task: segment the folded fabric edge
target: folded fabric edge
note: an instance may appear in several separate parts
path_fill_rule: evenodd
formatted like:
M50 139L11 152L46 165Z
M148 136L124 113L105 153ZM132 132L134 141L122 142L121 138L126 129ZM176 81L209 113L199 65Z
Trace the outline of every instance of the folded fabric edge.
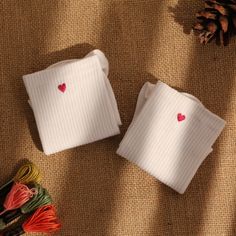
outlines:
M147 163L148 165L148 160L142 160L142 164L134 158L131 158L127 153L127 151L124 144L117 149L116 154L122 157L139 168L153 177L157 180L169 187L180 194L184 194L191 182L202 163L213 150L212 148L206 151L202 158L200 158L193 164L195 165L191 167L191 172L188 173L185 177L183 181L175 184L174 181L178 181L177 177L172 183L159 176L158 176L153 172L149 170L151 169L146 168ZM174 171L173 168L172 170L168 170L170 171ZM156 168L160 168L160 165L159 167Z
M168 90L173 92L174 93L178 94L178 96L182 96L183 98L188 100L189 103L191 103L196 106L199 110L200 111L205 113L204 118L205 120L208 124L210 126L214 129L215 128L211 126L212 123L216 124L217 130L218 128L218 127L223 129L226 124L226 121L219 116L212 112L207 108L205 106L198 98L191 94L184 92L180 92L167 84L159 80L156 85L157 86L161 86Z
M101 141L102 139L96 139L97 140L93 140L89 142L85 143L81 145L78 145L76 144L72 146L69 146L65 148L52 151L48 150L47 148L43 148L43 150L44 154L48 156L54 154L64 151L74 148L79 147L86 145L87 145L97 142ZM110 135L104 138L103 139L107 139L108 138L113 137L120 134L120 131L118 126L117 129L118 127L117 131ZM42 145L43 147L43 144Z

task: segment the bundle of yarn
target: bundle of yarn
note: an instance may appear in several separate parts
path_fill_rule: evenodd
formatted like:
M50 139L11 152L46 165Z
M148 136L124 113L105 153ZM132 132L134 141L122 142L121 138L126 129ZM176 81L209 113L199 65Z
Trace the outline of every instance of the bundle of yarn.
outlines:
M41 175L39 169L32 163L28 162L21 167L16 174L13 179L12 179L1 187L0 188L0 236L14 236L21 235L27 232L31 232L52 233L60 229L61 225L57 216L56 209L54 205L51 197L47 190L39 183L41 179ZM14 227L11 226L14 221Z

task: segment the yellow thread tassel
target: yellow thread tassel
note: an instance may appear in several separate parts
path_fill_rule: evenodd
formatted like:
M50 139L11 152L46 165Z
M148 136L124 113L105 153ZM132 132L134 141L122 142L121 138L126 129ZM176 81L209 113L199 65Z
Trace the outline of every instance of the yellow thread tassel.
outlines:
M33 182L40 182L41 178L41 175L39 169L33 163L29 162L29 163L24 164L17 172L14 178L13 179L14 182L26 183Z

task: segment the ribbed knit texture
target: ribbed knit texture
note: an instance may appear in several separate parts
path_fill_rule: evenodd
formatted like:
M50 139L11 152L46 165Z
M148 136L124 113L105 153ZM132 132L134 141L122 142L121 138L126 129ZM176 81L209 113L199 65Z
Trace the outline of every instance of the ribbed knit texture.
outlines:
M45 70L28 75L23 76L24 83L28 93L30 101L35 117L44 152L48 155L54 153L70 148L89 143L114 135L119 134L119 126L121 123L116 101L109 80L107 79L108 67L108 63L103 53L99 50L95 50L82 60L71 60L58 63L50 67ZM62 84L66 84L66 88L64 92L60 91L57 87Z
M212 150L212 146L215 141L225 126L225 121L220 118L205 108L200 101L191 95L178 92L162 82L159 81L155 86L149 83L144 84L139 96L135 113L134 118L117 151L118 154L126 158L178 192L183 194L201 163ZM185 120L179 121L177 118L179 113L185 116Z

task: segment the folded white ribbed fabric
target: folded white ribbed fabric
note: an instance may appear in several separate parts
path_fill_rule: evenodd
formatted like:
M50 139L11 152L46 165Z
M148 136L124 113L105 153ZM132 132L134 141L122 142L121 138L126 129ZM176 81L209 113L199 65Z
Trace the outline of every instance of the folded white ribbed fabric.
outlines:
M115 97L109 81L107 77L109 69L108 62L104 54L99 50L94 50L84 58L79 60L79 59L63 61L53 65L46 69L35 73L23 76L24 83L29 96L29 102L33 110L44 152L48 155L67 149L99 140L111 136L119 134L119 126L121 122Z
M222 131L225 125L225 121L205 108L201 102L196 98L189 94L179 92L160 81L155 85L148 82L143 86L139 95L134 118L119 147L116 153L136 164L144 170L175 190L180 193L184 193L197 170L203 161L212 150L212 146L215 141Z

